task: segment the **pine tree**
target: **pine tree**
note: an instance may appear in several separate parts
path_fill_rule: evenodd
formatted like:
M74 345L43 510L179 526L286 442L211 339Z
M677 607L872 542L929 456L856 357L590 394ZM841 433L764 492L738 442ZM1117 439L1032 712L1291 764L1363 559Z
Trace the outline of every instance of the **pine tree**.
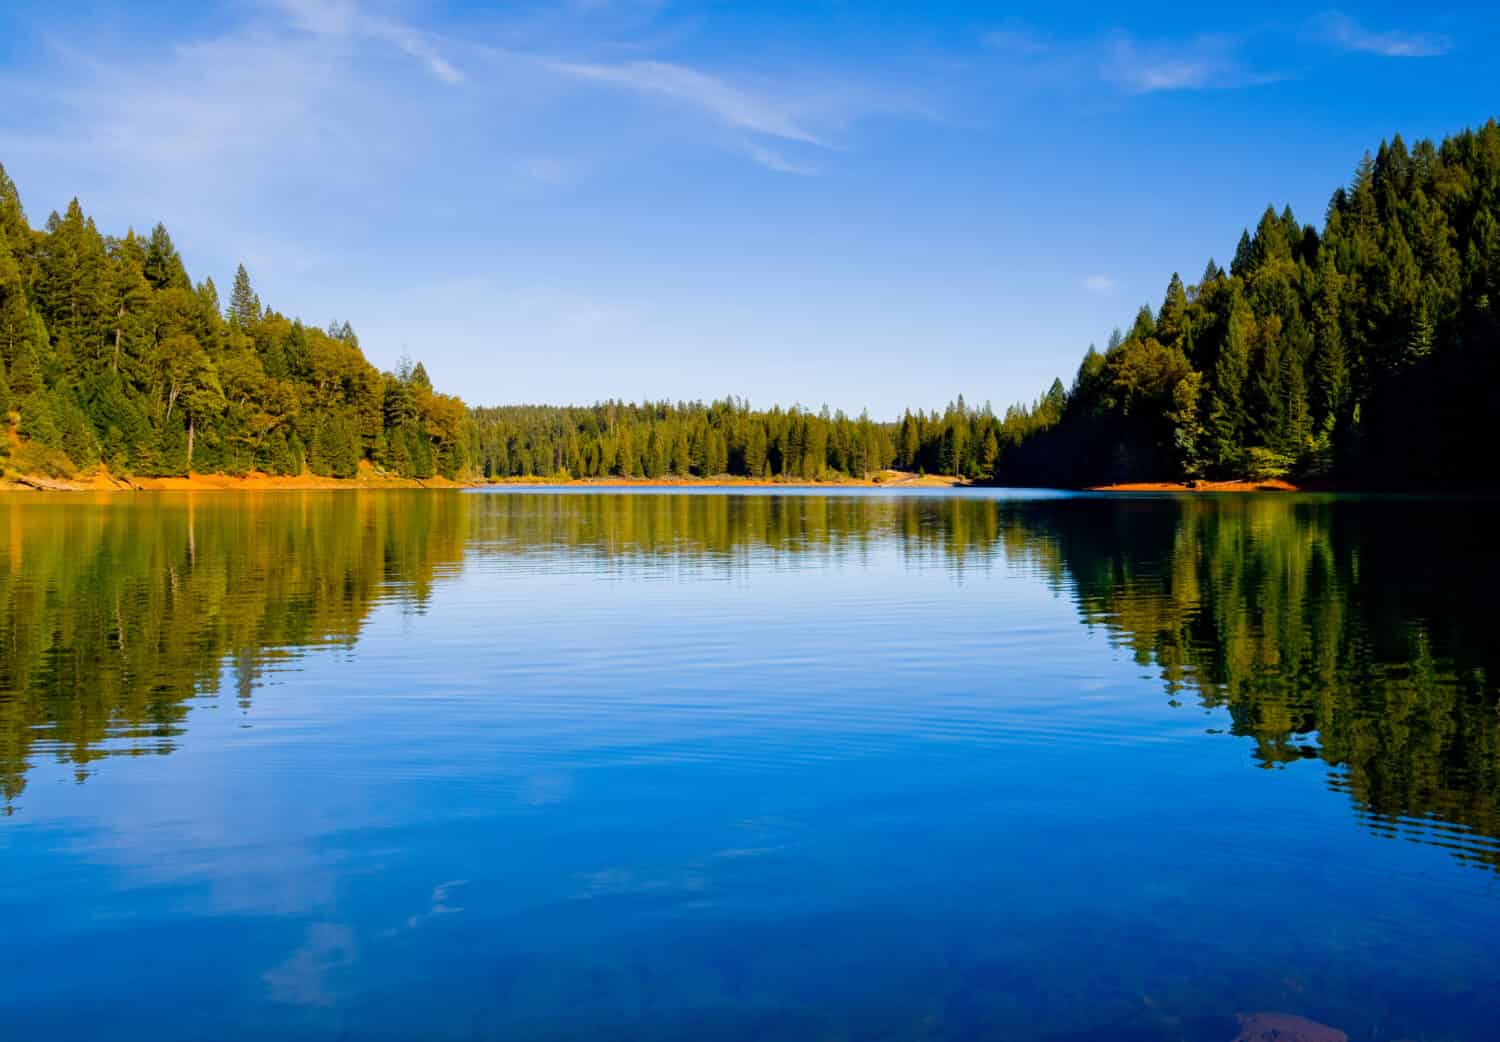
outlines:
M1313 363L1315 378L1313 396L1318 430L1330 436L1343 415L1351 391L1349 370L1341 324L1341 298L1344 281L1329 253L1324 259L1319 272L1317 290L1313 308L1315 321Z
M21 398L43 387L43 363L52 356L46 326L40 315L29 307L22 293L10 293L0 303L0 359L6 366L12 392Z
M152 230L145 252L144 274L154 289L190 289L190 282L182 262L164 226L159 223Z
M1311 419L1303 367L1298 358L1297 352L1290 347L1282 353L1278 392L1284 404L1282 411L1282 429L1276 446L1279 452L1294 460L1300 459L1310 447Z
M23 251L30 237L30 228L24 213L19 194L14 183L0 163L0 243L6 244L12 251L19 253Z
M717 430L711 430L709 434L709 449L707 466L710 475L717 476L727 474L729 467L727 439Z
M907 471L915 470L919 463L920 451L920 424L908 409L904 415L901 425L897 463L900 468Z
M48 448L61 449L63 443L62 426L57 415L54 397L45 390L37 389L28 394L21 400L19 408L20 418L19 432L22 437Z
M1188 301L1185 287L1179 275L1174 272L1171 279L1152 334L1163 344L1169 347L1181 347L1187 331L1187 315Z
M1281 445L1287 422L1287 401L1282 397L1285 349L1279 317L1271 316L1257 333L1258 347L1251 354L1251 370L1245 400L1249 443L1255 446L1273 448Z
M758 422L753 422L746 441L744 456L745 474L752 477L759 477L765 469L767 461L767 442L764 427Z
M1249 372L1249 350L1244 326L1251 320L1242 298L1236 291L1227 317L1224 336L1215 365L1211 400L1207 423L1211 459L1220 469L1235 468L1241 457L1246 418L1244 407L1244 394Z
M1236 248L1230 269L1230 274L1235 277L1243 278L1253 268L1253 254L1252 243L1248 229L1242 231L1242 235Z
M93 428L70 389L60 386L53 393L53 413L59 429L59 446L75 466L86 467L98 463L100 459L100 448Z
M1424 299L1418 306L1412 319L1403 357L1404 365L1414 366L1429 357L1432 353L1435 341L1435 330L1428 302Z
M259 322L261 309L260 302L252 287L248 273L242 262L237 269L226 319L235 322L242 328L247 329Z
M1138 312L1127 340L1143 341L1156 336L1156 320L1149 305L1142 305Z

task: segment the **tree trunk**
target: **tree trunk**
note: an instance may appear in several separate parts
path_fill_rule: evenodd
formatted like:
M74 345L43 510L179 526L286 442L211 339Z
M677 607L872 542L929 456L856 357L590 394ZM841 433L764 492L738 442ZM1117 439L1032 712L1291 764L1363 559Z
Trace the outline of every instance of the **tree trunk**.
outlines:
M187 465L189 473L191 473L194 447L195 431L195 419L190 414L187 435Z

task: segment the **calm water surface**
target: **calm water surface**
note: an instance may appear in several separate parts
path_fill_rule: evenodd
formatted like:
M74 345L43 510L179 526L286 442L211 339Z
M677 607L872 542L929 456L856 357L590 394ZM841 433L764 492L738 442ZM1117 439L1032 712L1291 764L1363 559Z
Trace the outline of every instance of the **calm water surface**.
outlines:
M1495 1040L1500 1033L1500 643L1494 637L1500 508L1479 502L1310 498L1120 498L1003 493L791 495L534 491L493 494L379 493L0 498L0 1039L1002 1039L1083 1042L1230 1042L1237 1012L1284 1010L1340 1027L1354 1040Z

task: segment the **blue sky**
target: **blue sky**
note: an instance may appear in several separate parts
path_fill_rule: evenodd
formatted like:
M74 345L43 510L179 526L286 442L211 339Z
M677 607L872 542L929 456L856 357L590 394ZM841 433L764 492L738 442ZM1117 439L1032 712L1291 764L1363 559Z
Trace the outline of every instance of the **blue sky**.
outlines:
M388 367L405 351L425 361L437 384L475 403L746 396L757 405L804 403L891 416L902 407L1033 398L1146 301L1156 305L1173 270L1194 281L1211 255L1226 263L1241 229L1272 201L1318 223L1330 193L1383 136L1438 137L1499 114L1492 68L1500 11L1435 5L1210 7L1169 18L1159 5L750 3L593 0L495 5L393 0L251 0L131 4L14 0L0 8L0 157L17 183L34 226L76 194L106 232L166 222L196 279L211 275L223 290L242 260L266 302L316 324L348 317L374 362Z

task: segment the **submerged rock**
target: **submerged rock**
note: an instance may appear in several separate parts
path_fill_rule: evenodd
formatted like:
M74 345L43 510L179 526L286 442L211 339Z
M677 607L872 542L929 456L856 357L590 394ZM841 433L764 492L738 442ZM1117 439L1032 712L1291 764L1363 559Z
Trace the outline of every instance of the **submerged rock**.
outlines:
M1239 1015L1240 1032L1231 1042L1348 1042L1348 1036L1344 1031L1295 1015L1280 1013L1257 1013Z

